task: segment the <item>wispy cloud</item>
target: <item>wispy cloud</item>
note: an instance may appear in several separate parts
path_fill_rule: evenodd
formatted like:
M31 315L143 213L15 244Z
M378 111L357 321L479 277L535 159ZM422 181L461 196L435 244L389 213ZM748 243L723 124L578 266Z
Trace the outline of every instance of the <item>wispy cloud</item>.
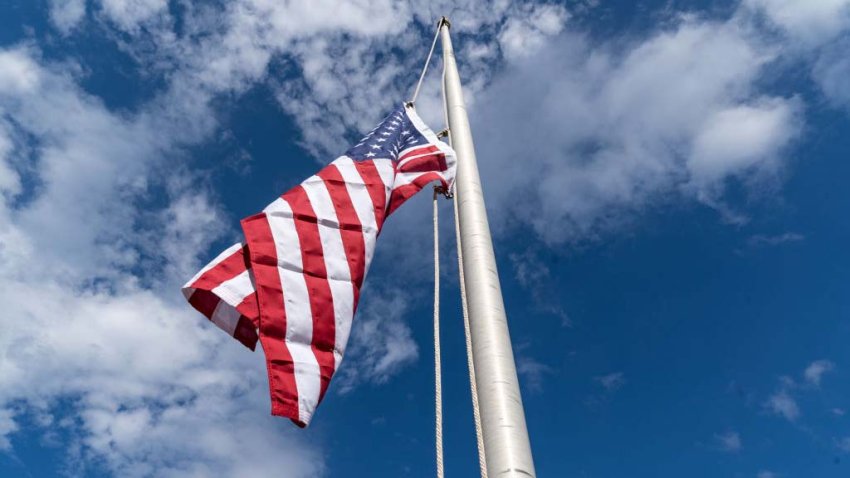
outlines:
M601 406L610 402L615 395L626 383L624 372L613 372L608 374L593 377L593 382L601 389L586 396L584 402L585 405L590 408L596 408Z
M730 430L721 434L715 434L714 437L719 449L725 452L734 453L741 451L742 447L742 442L739 433L735 431Z
M543 391L546 377L552 375L557 371L554 368L539 361L518 351L517 362L517 371L520 377L531 391L535 392L539 392Z
M769 397L765 403L765 406L767 410L792 422L797 420L800 415L800 409L795 399L789 393L787 389L781 389Z
M554 315L559 318L562 327L572 327L573 323L560 301L561 294L557 293L549 266L530 248L523 253L514 253L509 256L514 269L515 276L519 283L530 292L535 306L539 311Z
M792 232L785 232L785 233L774 235L768 235L758 234L751 236L747 239L747 243L750 247L775 246L784 244L800 242L805 240L805 236L801 234Z
M834 363L828 360L816 360L809 365L804 371L803 375L806 382L812 386L816 387L820 387L822 377L827 373L833 370L835 367Z
M603 387L606 392L614 392L620 389L626 382L623 372L614 372L609 374L594 377L594 381Z
M795 396L807 391L812 392L820 388L824 375L831 371L835 368L835 364L829 360L823 359L811 362L803 371L801 375L801 380L796 380L790 376L780 376L778 389L766 399L763 405L764 409L770 413L780 416L791 422L797 421L802 414L801 409ZM837 416L842 416L845 410L838 408L832 408L831 413Z

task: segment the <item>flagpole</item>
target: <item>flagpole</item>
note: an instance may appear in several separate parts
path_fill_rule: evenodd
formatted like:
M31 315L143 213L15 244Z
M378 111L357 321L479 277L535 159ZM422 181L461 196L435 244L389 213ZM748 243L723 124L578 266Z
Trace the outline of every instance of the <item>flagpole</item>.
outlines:
M440 23L440 35L443 49L445 102L451 143L457 154L458 167L455 185L455 199L458 205L458 219L463 263L464 283L467 295L472 350L488 478L535 478L535 472L498 274L472 137L450 35L450 23L444 16Z

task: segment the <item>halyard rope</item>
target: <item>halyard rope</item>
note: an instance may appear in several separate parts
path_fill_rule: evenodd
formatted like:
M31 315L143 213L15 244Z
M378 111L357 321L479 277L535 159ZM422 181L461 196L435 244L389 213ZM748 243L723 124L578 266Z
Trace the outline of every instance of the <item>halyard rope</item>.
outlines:
M433 39L431 47L413 94L409 102L411 104L415 103L416 99L417 99L425 76L433 54L437 40L439 36L441 28L444 22L445 21L441 18L438 24L436 33Z
M443 457L442 422L441 358L439 312L440 300L439 236L438 207L438 191L435 187L433 194L433 223L434 245L434 354L435 380L435 438L437 478L443 478L444 474Z

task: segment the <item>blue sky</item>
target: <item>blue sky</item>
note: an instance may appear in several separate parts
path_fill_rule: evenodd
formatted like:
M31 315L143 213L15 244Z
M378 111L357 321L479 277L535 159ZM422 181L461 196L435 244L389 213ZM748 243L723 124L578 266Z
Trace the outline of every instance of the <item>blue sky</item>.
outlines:
M434 476L430 253L430 197L415 197L385 225L363 295L345 362L308 430L270 416L263 358L223 335L185 304L178 288L200 266L239 237L238 222L334 158L411 91L440 13L450 15L484 183L538 476L561 477L843 477L850 474L850 352L850 254L846 253L850 130L850 1L840 0L483 2L310 2L299 6L264 0L201 3L186 0L9 0L0 7L0 275L0 476ZM442 202L444 392L446 469L451 476L475 476L477 466L457 290L450 202ZM427 77L418 109L434 130L442 128L438 67Z

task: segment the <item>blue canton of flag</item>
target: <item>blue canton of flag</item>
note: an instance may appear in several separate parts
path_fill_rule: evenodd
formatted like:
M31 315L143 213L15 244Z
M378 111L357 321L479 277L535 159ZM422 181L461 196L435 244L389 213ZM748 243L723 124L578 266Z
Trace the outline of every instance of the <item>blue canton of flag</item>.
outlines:
M396 161L403 152L411 148L429 144L428 140L420 133L411 120L404 105L401 105L383 119L381 123L344 154L356 161L375 159L389 159Z

